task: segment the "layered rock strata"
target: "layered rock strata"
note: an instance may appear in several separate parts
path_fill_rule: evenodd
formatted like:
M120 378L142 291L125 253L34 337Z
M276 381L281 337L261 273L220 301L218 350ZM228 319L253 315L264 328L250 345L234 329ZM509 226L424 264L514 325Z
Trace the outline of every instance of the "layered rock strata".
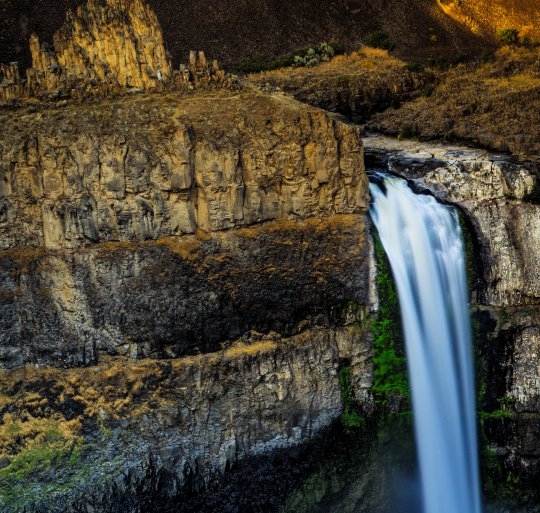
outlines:
M343 357L352 360L367 394L370 379L369 346L359 342L363 334L356 325L339 328L320 328L282 341L278 335L265 336L257 335L224 352L178 360L106 363L90 369L71 371L17 371L7 375L8 390L14 395L21 392L21 377L28 389L40 390L41 398L61 393L63 399L48 402L65 414L68 403L75 412L90 390L97 394L95 414L86 413L82 421L85 440L80 461L74 466L55 464L54 474L44 475L31 484L14 484L0 496L0 511L5 513L23 510L42 513L85 512L132 513L154 509L158 505L165 507L182 491L199 492L218 480L231 467L244 464L246 457L257 458L305 443L333 421L340 413L341 394L336 373ZM232 511L242 511L231 496ZM6 375L1 375L0 384L6 392Z
M478 365L482 407L487 414L484 424L485 434L492 445L492 450L501 457L504 464L522 477L522 483L534 483L540 472L540 440L537 429L540 416L539 368L540 356L538 349L540 338L540 264L539 253L540 241L539 168L537 164L518 161L506 156L497 156L481 150L394 140L382 137L365 138L367 161L374 167L380 166L409 179L418 190L428 191L443 201L457 205L465 215L472 238L468 251L469 275L476 330L477 352L483 363Z
M28 511L138 511L152 500L167 500L195 480L203 487L239 460L306 441L339 416L342 399L336 370L347 361L357 399L367 405L370 401L371 370L365 320L373 300L369 282L373 269L365 215L368 197L359 129L286 97L221 91L211 94L134 96L102 105L59 105L0 115L3 134L0 170L0 272L2 397L17 398L2 404L5 422L23 426L42 418L72 426L72 439L84 441L78 472L66 464L54 463L54 480L44 475L28 495L27 479L13 474L6 482ZM18 451L30 450L22 437L0 470L6 480ZM18 408L30 398L23 416ZM69 368L59 373L46 365ZM15 494L5 492L12 505ZM136 365L139 358L154 358Z
M336 372L344 359L351 363L357 398L369 403L371 376L368 342L360 326L369 306L369 247L364 219L367 194L359 130L288 99L250 94L201 97L131 100L111 105L112 113L87 107L49 110L1 119L7 141L2 168L2 249L0 253L2 317L2 365L49 364L66 367L95 364L107 353L113 356L112 367L126 365L128 374L113 383L118 372L96 367L64 379L45 368L36 385L27 370L3 372L3 393L15 397L24 390L46 394L27 408L32 418L67 416L80 425L85 442L82 459L76 470L66 465L55 466L53 483L45 475L30 491L24 479L11 482L2 511L109 511L133 512L173 497L196 481L198 491L239 460L304 442L334 420L341 412L341 395ZM215 351L240 338L226 353L141 364L156 368L133 370L117 358L174 357L188 353Z
M94 363L100 351L141 356L177 356L190 351L215 349L220 341L235 337L252 328L291 334L320 317L322 323L336 318L334 306L350 300L362 302L366 292L366 246L357 246L366 234L361 215L368 204L359 129L336 121L322 112L281 97L225 95L151 102L133 100L111 106L111 110L84 108L57 110L2 119L4 134L0 175L0 219L3 317L2 352L5 367L26 363L77 365ZM339 215L326 232L317 221L297 222L293 220ZM218 232L274 220L274 224L245 231Z

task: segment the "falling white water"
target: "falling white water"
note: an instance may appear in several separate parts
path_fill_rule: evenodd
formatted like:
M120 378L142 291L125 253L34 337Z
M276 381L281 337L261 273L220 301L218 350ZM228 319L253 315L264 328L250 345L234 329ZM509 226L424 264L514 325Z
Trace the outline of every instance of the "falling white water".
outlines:
M380 177L381 181L370 185L372 197L371 215L389 259L397 286L404 329L409 379L411 386L417 450L420 469L424 513L481 513L476 431L474 383L472 365L471 342L464 259L460 228L455 210L440 204L431 196L414 194L404 180L388 176Z

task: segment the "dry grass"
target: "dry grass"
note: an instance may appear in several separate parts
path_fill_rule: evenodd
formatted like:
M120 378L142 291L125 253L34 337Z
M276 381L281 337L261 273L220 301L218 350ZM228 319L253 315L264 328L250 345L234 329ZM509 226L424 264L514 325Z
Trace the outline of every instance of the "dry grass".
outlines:
M239 343L228 349L224 353L227 358L235 358L247 355L251 356L275 350L277 347L277 343L272 341L261 341L250 344Z
M404 62L389 55L388 51L366 47L350 54L336 56L330 61L311 68L286 68L249 75L249 80L262 89L278 88L292 95L295 99L315 106L349 115L357 122L365 122L374 112L378 112L420 95L429 84L438 80L441 71L434 69L422 69L419 65L415 71Z
M283 80L287 81L308 80L319 80L330 77L333 78L346 75L353 76L361 75L367 71L372 72L375 70L383 71L389 69L397 70L405 68L404 62L390 56L387 50L365 47L357 51L347 54L334 56L330 61L320 63L318 66L310 67L282 68L274 70L250 74L249 79L258 84L263 84L267 81Z
M505 47L496 52L492 59L485 62L457 66L449 71L445 80L429 96L404 105L399 109L376 115L370 122L370 129L393 135L413 136L423 139L441 139L485 147L498 151L511 152L523 158L538 159L540 154L540 69L537 51L521 48Z

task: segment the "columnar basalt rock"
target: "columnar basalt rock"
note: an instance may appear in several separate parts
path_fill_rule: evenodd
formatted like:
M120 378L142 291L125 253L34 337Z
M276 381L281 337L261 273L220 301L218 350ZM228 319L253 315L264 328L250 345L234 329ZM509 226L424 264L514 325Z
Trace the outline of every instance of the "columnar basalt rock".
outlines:
M18 121L4 118L5 138L1 141L0 174L0 247L5 249L20 245L51 248L75 248L97 242L153 239L194 232L199 228L211 231L243 226L281 217L298 218L360 212L368 205L359 129L336 121L321 111L303 107L285 98L245 94L238 97L202 98L182 102L175 108L165 102L151 106L141 101L118 105L113 120L104 112L81 108L61 114L61 125L53 112L24 117L24 131L19 131ZM234 119L226 119L234 112L246 114L238 126L230 126ZM272 116L273 109L283 117ZM250 107L261 112L247 112Z
M29 83L36 81L39 89L46 90L58 89L63 82L80 80L86 82L110 83L125 88L131 87L145 89L152 88L161 80L170 78L172 74L171 62L166 53L160 26L154 12L141 0L89 0L86 5L77 7L76 12L68 11L66 22L55 35L52 49L40 45L37 36L33 35L30 42L33 66L28 73Z
M75 11L68 11L65 24L55 33L52 45L42 44L36 34L32 34L29 42L33 66L26 70L25 81L20 77L17 63L0 66L0 104L7 104L31 98L50 99L69 97L78 98L96 95L104 96L110 93L130 92L155 89L165 84L182 89L221 88L238 88L238 78L221 70L216 60L208 62L203 51L191 52L188 66L181 64L179 70L173 70L171 60L164 46L161 29L155 14L143 0L89 0L87 4L79 6Z
M17 63L13 61L9 66L0 64L0 103L7 103L21 97L24 91Z
M25 493L28 477L11 476L9 493L0 497L0 511L11 512L9 502L29 512L108 511L135 513L153 500L167 502L195 479L206 484L243 459L304 443L338 418L343 407L338 370L346 360L357 399L369 407L372 376L367 325L372 296L370 281L373 272L366 213L369 198L359 128L286 97L222 90L203 94L136 95L98 105L94 103L41 106L34 111L0 112L0 124L4 135L0 147L0 394L11 397L35 385L48 396L35 402L34 416L57 419L69 414L77 436L86 442L77 470L57 462L53 479L44 474L30 495ZM15 441L16 450L25 451L25 444ZM140 364L151 370L142 378Z
M238 95L222 92L220 96L133 98L126 102L115 102L105 109L88 106L18 116L3 116L0 167L0 245L3 321L0 358L6 368L31 363L69 366L94 364L102 353L150 357L171 357L199 351L210 351L252 329L290 334L319 323L340 324L340 306L350 301L368 305L369 258L363 219L368 200L359 128L335 120L327 114L284 97L245 93Z

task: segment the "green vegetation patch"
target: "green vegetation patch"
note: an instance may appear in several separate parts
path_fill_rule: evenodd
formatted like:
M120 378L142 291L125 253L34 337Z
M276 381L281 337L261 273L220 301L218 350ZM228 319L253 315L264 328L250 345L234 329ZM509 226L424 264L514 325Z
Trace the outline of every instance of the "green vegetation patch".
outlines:
M376 404L388 409L392 414L403 410L405 405L409 405L410 392L407 373L403 334L402 335L400 309L396 288L387 258L378 234L374 233L375 252L377 264L377 272L376 283L379 299L379 310L377 316L372 322L371 330L373 341L374 382L373 391Z
M308 48L306 52L295 56L294 61L295 66L313 67L323 62L327 62L334 56L336 52L334 48L330 43L322 42L315 48Z
M349 362L345 362L339 371L338 376L343 406L343 411L341 417L341 422L346 429L353 429L358 428L364 425L364 420L358 412L355 406L353 396L353 388L351 382L351 369Z
M310 67L329 60L335 55L343 54L345 50L341 44L333 42L321 42L318 46L299 48L291 52L278 56L258 55L240 62L237 66L238 71L246 73L255 73L263 71L267 71L294 66L299 67Z
M499 40L503 45L513 46L517 46L529 48L534 48L538 46L539 42L535 39L530 37L526 34L522 34L518 29L514 28L508 28L497 31L497 35Z

